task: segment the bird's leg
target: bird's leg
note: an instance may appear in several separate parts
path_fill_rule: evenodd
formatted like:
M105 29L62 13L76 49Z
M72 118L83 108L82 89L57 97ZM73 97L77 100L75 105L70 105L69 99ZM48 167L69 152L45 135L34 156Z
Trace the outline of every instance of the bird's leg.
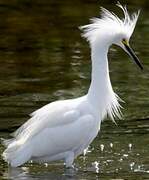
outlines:
M67 168L74 168L73 164L74 158L74 152L70 151L66 153L65 162L66 169Z

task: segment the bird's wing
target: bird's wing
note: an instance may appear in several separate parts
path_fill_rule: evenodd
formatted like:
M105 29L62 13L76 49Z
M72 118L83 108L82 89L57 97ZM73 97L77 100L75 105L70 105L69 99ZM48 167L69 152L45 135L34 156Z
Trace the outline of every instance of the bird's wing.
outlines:
M56 101L58 102L51 103L41 108L33 113L32 112L32 117L15 132L12 134L15 138L19 139L24 138L22 139L26 140L31 137L32 137L38 133L39 133L45 128L53 128L53 127L65 125L72 122L77 120L80 116L80 111L74 107L67 101Z

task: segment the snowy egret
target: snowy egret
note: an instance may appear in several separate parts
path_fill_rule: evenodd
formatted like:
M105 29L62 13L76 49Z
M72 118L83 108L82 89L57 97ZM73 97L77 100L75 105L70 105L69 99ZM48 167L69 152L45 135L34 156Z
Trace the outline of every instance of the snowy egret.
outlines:
M121 19L113 13L104 8L101 8L101 17L91 19L91 24L80 27L84 31L83 36L89 41L91 49L92 70L91 79L91 84L87 94L81 97L74 99L56 101L46 105L31 114L31 118L17 130L12 135L12 139L4 140L4 144L7 148L3 153L3 157L11 166L16 167L21 165L30 160L37 162L47 162L59 160L64 160L66 167L72 167L74 159L84 151L97 135L100 129L100 123L108 114L114 122L115 117L120 118L121 114L119 101L119 97L114 92L112 88L109 75L109 71L107 55L109 47L114 43L124 49L142 70L142 66L139 60L129 45L129 41L134 29L139 15L139 11L130 15L128 12L126 7L119 4L118 5L123 11L124 15L124 19Z

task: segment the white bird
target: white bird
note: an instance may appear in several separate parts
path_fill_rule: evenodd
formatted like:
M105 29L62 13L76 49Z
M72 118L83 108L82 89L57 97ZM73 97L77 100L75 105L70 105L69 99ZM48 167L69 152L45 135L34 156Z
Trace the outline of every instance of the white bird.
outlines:
M143 69L137 57L129 45L129 41L134 29L139 15L139 11L130 15L124 5L124 7L119 4L118 5L123 11L124 15L124 19L121 19L113 13L101 7L101 17L91 19L91 24L80 27L84 31L83 36L90 42L91 52L92 69L91 78L91 83L87 94L81 97L74 99L56 101L46 105L31 114L31 118L11 135L14 137L8 140L4 140L4 144L7 148L3 153L3 157L11 166L16 167L21 165L30 160L37 162L47 162L59 160L63 160L67 168L73 166L74 159L84 151L94 139L97 135L100 129L101 122L108 114L113 121L115 117L120 118L121 114L120 110L119 97L114 92L110 82L108 62L107 55L109 48L112 44L116 44L126 51L142 70Z

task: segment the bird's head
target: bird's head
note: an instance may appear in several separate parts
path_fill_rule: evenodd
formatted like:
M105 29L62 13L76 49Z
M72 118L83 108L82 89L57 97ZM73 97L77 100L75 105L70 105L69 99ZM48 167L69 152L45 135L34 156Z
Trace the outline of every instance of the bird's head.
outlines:
M110 45L115 44L121 47L135 62L142 70L143 68L138 58L130 46L129 43L130 38L133 32L139 15L139 11L130 15L127 10L126 6L123 7L120 3L116 5L122 9L124 14L124 18L120 19L118 16L113 13L102 7L101 8L101 17L99 18L92 18L91 20L91 24L79 27L85 32L81 35L84 37L88 40L91 46L91 48L95 46L100 46L100 45L109 47Z

